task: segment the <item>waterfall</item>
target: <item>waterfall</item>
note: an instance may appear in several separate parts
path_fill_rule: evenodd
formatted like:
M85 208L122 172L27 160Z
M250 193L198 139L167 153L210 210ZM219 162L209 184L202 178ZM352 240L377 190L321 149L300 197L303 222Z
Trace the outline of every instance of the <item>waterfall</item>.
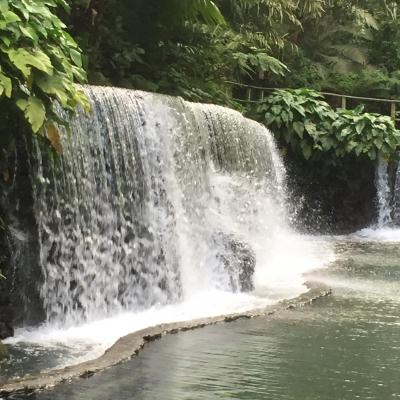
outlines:
M335 258L329 241L300 235L288 225L294 218L287 213L286 175L285 169L271 133L263 125L242 116L239 112L215 105L190 103L180 98L124 89L88 86L84 88L91 104L91 113L80 110L70 121L70 131L60 127L62 154L56 158L38 141L29 144L34 154L29 159L26 184L34 183L29 198L33 203L33 213L29 205L29 218L34 221L30 234L31 250L21 260L29 260L32 272L28 278L34 293L21 300L24 310L36 305L32 318L16 330L7 343L24 349L29 360L33 349L59 367L98 357L121 336L154 325L241 312L274 304L280 300L296 297L307 290L304 273L325 266ZM25 265L17 265L22 277Z
M375 182L377 193L377 197L378 219L376 227L377 229L388 227L394 228L400 225L400 163L397 164L393 171L389 173L389 166L387 161L379 159L376 169L376 175Z
M392 194L390 188L389 182L388 165L387 161L380 159L377 166L376 170L376 174L375 183L377 190L378 219L377 223L377 227L381 228L388 225L392 222L392 217L391 198Z
M392 215L394 224L398 226L400 225L400 163L398 163L397 166L396 170L394 186L393 193L392 209L393 211Z
M377 216L376 221L368 227L362 229L354 234L357 237L365 238L369 240L392 241L400 241L400 235L400 165L399 161L396 166L393 161L390 162L380 157L376 165L375 172L376 202L376 212Z
M303 273L331 262L331 256L316 239L300 237L288 225L285 169L271 134L263 125L243 117L240 113L220 106L190 103L178 98L131 90L100 87L84 87L92 108L88 114L80 110L71 120L71 131L61 130L61 156L53 157L43 149L39 141L33 143L32 169L34 214L38 235L39 262L43 278L41 293L46 323L35 329L20 329L7 344L20 344L16 357L44 365L49 359L52 368L99 356L118 338L130 332L161 323L227 313L267 305L282 299L296 296L305 290L303 284L306 279L318 278L318 274L304 278ZM376 180L379 204L379 226L391 224L392 216L388 166L381 161L377 169ZM104 367L103 360L96 365L86 364L76 368L80 376L88 376ZM47 375L41 375L36 382L33 375L15 381L28 385L33 381L46 388ZM212 296L213 292L230 294L228 301L233 308L219 308L220 297ZM184 314L179 306L186 303L206 310ZM73 369L67 369L47 376L71 379ZM141 348L148 339L157 337L153 330L145 339L131 337ZM116 348L123 351L125 360L129 341L121 341ZM280 310L294 307L287 302L275 309ZM343 244L339 243L338 252L343 251ZM23 347L32 342L39 346ZM157 332L166 331L162 325ZM111 360L113 352L106 355Z
M86 87L85 91L91 103L91 111L88 115L81 111L71 120L71 133L62 132L62 155L57 159L50 158L37 144L36 153L34 196L40 246L40 262L44 278L41 294L48 323L59 327L76 325L116 315L126 311L140 312L151 307L179 303L199 293L206 293L211 290L230 292L255 289L255 294L279 298L299 294L303 287L302 271L321 265L320 258L313 263L311 246L293 234L288 227L286 211L285 171L271 134L264 126L245 118L238 112L218 106L190 103L178 98L131 90L101 87ZM271 294L277 287L286 289L275 295Z

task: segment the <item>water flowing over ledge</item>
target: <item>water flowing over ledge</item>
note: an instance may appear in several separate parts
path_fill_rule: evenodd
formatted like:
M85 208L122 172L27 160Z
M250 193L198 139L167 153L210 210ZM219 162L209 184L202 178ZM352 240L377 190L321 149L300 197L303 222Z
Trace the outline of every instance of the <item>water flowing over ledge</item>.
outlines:
M92 104L92 112L88 116L82 113L72 121L72 136L63 142L62 167L46 165L38 148L38 182L35 199L41 238L40 258L44 279L41 293L48 322L64 326L97 319L126 310L142 310L158 304L174 303L183 298L205 290L215 289L240 292L240 272L237 261L232 263L225 247L230 240L247 243L253 250L258 263L274 256L274 247L290 233L286 215L285 172L270 133L258 123L245 119L237 112L217 106L186 103L182 99L120 89L91 87L86 89Z
M303 272L328 265L334 257L329 243L310 237L301 236L292 230L287 209L288 199L285 182L285 169L271 134L264 126L243 117L240 113L220 106L188 103L178 98L116 88L85 87L92 106L91 114L79 113L71 122L72 134L62 134L62 157L55 161L34 143L35 155L31 165L35 219L38 231L36 285L39 291L44 318L38 321L40 326L21 326L6 343L13 345L39 344L44 350L48 347L70 351L69 356L53 367L75 364L98 357L121 336L155 325L235 313L276 304L283 299L296 297L305 291ZM22 300L24 310L30 311L33 301L29 292ZM24 232L12 230L21 239L19 253L24 253ZM35 263L32 253L29 261ZM22 263L17 269L23 271Z

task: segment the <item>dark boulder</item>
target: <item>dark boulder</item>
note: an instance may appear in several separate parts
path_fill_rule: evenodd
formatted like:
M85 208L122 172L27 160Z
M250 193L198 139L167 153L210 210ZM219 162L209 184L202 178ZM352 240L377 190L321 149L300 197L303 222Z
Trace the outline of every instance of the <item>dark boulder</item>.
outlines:
M230 289L235 292L248 292L254 289L253 277L256 263L256 256L249 244L230 234L219 232L213 236L213 239L218 248L217 258L222 261L225 268L229 275L230 285Z

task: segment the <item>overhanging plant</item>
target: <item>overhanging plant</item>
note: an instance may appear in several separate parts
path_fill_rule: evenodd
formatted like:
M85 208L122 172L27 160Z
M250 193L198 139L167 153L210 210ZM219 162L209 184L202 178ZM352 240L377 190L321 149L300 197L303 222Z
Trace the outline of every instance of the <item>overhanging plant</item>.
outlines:
M65 24L55 15L55 10L59 5L68 10L70 5L64 0L0 0L0 100L3 123L20 112L27 122L32 132L48 138L55 148L59 150L59 142L58 131L54 123L61 122L53 107L55 100L65 109L72 111L79 105L88 110L89 104L84 92L73 82L86 82L86 75L82 65L81 53L77 44L67 32Z

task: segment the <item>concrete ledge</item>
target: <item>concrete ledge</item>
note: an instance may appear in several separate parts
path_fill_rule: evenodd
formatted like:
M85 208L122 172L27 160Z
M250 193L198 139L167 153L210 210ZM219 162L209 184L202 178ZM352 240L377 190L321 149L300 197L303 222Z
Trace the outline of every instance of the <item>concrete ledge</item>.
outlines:
M318 286L318 288L309 283L310 290L306 293L290 301L282 301L276 305L260 309L251 310L246 312L181 322L162 324L147 328L130 334L121 338L101 356L96 359L79 364L59 369L33 375L27 375L22 378L8 381L0 386L0 396L5 397L15 394L26 394L38 391L54 388L57 384L80 377L85 378L123 362L131 359L148 343L158 339L167 334L173 334L203 327L219 323L235 321L241 319L249 319L257 317L265 317L270 316L280 311L291 310L311 304L323 297L330 296L332 292L330 288Z

